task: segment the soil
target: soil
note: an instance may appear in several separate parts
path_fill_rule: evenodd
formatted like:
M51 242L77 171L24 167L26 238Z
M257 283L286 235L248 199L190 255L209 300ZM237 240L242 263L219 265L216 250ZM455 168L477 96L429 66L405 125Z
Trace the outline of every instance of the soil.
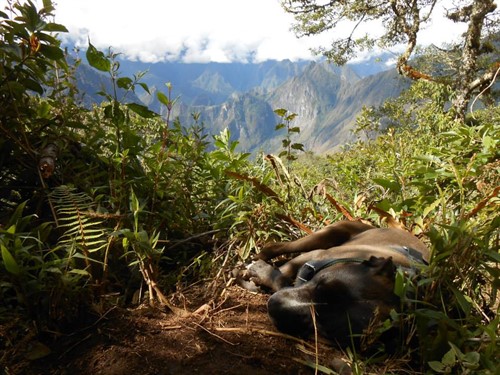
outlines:
M171 298L171 302L189 312L186 316L177 315L167 310L142 306L133 309L111 308L101 314L98 320L70 334L51 334L44 340L39 337L14 342L6 336L10 330L0 324L0 346L7 349L0 356L0 372L4 364L4 374L72 374L112 375L129 374L137 375L148 374L257 374L314 374L315 363L322 365L321 369L326 373L334 369L343 375L351 373L345 355L340 351L323 343L307 342L281 334L274 327L268 317L266 309L267 295L253 293L236 286L223 287L216 298L207 298L207 286L200 286L178 293Z

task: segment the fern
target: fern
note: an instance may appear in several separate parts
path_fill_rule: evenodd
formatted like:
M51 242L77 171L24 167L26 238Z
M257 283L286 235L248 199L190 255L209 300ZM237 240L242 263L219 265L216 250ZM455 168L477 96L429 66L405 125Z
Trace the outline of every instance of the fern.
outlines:
M51 193L50 197L55 207L57 227L65 231L59 240L59 245L71 247L75 246L83 252L87 256L91 253L96 252L106 247L108 243L108 232L104 223L96 213L94 209L96 205L92 198L82 192L77 192L76 188L63 185L55 188Z

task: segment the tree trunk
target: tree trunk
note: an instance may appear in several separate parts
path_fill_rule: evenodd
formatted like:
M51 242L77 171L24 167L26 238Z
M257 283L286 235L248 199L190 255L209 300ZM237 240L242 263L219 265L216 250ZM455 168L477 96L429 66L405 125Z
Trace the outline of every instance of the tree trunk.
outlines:
M481 36L485 18L488 13L493 12L496 8L496 4L491 0L475 0L471 7L466 7L462 9L463 14L461 16L468 18L469 25L466 34L462 55L462 64L460 67L456 83L456 96L452 103L456 118L462 120L464 119L472 93L477 87L475 83L476 77L477 60L480 53L481 43Z

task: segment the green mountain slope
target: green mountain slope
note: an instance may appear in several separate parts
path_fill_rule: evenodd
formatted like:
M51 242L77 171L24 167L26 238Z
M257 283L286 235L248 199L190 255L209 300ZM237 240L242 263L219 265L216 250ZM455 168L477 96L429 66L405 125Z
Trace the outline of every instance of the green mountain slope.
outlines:
M157 90L165 92L165 82L172 82L174 97L179 97L173 112L185 126L191 123L192 113L198 113L208 133L217 134L225 128L229 129L234 139L240 141L241 151L274 153L279 150L285 133L273 131L278 120L273 111L279 107L298 114L293 124L302 130L293 141L304 144L305 149L321 153L330 151L350 140L356 117L364 106L379 105L387 98L397 96L405 85L393 69L362 78L351 66L340 67L324 62L310 62L270 61L258 64L201 64L157 63L148 67L141 63L122 61L121 66L124 73L137 72L145 68L149 69L145 79L153 94L138 93L140 101L159 113L165 113L154 94ZM77 78L80 86L92 100L99 101L92 93L101 89L103 77L81 68Z

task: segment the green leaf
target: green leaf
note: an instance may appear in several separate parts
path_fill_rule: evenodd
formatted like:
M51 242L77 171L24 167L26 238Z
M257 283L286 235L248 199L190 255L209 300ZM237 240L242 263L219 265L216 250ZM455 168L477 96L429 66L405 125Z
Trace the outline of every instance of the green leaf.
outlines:
M161 103L166 106L168 107L170 105L170 101L166 95L161 92L157 92L157 97L160 102Z
M494 261L498 263L500 263L500 255L499 253L491 252L487 252L486 255L487 256L489 257Z
M447 353L445 353L442 359L442 364L449 367L453 367L456 363L456 359L457 361L455 350L454 351L452 347Z
M11 216L9 220L9 225L8 223L9 228L16 225L21 219L22 217L23 211L25 207L27 201L23 201L25 202L20 203L17 207L13 214L11 214Z
M20 81L24 86L27 89L35 92L41 95L44 91L42 86L36 81L31 79L20 79Z
M111 104L104 106L104 117L108 119L114 118L113 117L113 106Z
M274 110L274 113L280 117L282 117L286 115L287 111L288 110L284 109L281 108L279 109Z
M21 269L12 255L9 251L4 245L0 245L3 262L6 270L11 273L15 275L19 275L21 273Z
M475 369L478 368L480 359L480 354L477 352L472 351L474 352L469 352L464 355L463 358L463 363L464 367L471 369Z
M395 281L394 292L398 297L402 298L405 296L406 284L406 279L404 276L403 272L399 269L396 273Z
M148 85L142 82L137 83L149 94L151 94L149 89Z
M108 58L104 54L104 53L98 50L91 44L89 39L89 47L86 53L86 57L89 63L89 65L96 69L104 72L108 72L111 68L111 63Z
M374 182L379 185L390 190L395 192L399 192L401 189L401 188L400 184L395 181L387 180L389 179L374 178L373 181Z
M450 287L457 301L463 312L467 315L469 315L471 311L472 305L471 301L468 300L468 296L467 296L463 294L456 288L452 286Z
M54 11L55 9L53 5L51 0L43 0L43 9L42 9L44 13L48 14Z
M58 47L42 44L40 47L40 53L44 55L46 57L52 60L59 60L64 58L64 54L62 50Z
M425 208L422 215L424 218L427 217L428 214L433 211L442 203L442 199L438 199L433 202L433 203L426 207Z
M131 78L127 77L122 77L117 79L117 86L120 88L128 90L132 87L133 82Z
M160 116L157 113L150 110L146 106L134 103L129 103L125 105L131 110L139 115L144 118L152 118Z
M81 269L73 269L69 271L70 273L79 275L84 276L90 276L89 272L85 270Z
M440 362L436 361L430 361L432 362L428 362L428 364L430 368L438 373L443 373L447 372L447 367Z
M54 32L68 32L67 28L63 25L55 23L47 23L44 29L45 31Z

